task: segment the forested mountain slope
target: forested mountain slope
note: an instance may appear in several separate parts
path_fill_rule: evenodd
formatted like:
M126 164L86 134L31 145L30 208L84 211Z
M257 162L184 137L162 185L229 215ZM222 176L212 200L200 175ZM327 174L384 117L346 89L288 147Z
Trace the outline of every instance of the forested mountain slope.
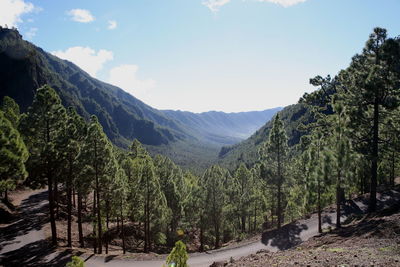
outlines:
M272 120L266 123L263 127L258 130L249 138L237 144L230 146L223 146L219 154L219 158L220 164L230 169L235 169L241 161L250 166L256 162L258 158L258 150L261 144L267 141L269 133L272 127ZM301 136L306 133L301 131L297 128L302 124L307 124L312 121L313 118L309 110L305 104L299 103L286 107L279 113L283 122L288 138L288 145L292 146L299 143Z
M221 146L233 144L242 140L264 124L278 109L267 110L259 112L232 113L210 112L199 114L176 111L161 111L151 107L117 87L97 80L71 62L57 58L44 50L24 40L17 30L4 28L0 28L0 100L5 96L11 96L20 106L24 112L32 102L36 89L46 84L54 88L60 96L64 106L74 106L81 115L87 119L93 114L97 116L107 135L114 144L125 149L135 138L148 147L152 154L159 153L169 156L177 163L185 167L192 167L195 162L197 167L205 167L215 161Z
M91 114L95 114L99 119L106 133L113 142L120 146L126 146L134 137L146 145L156 145L167 144L172 141L183 139L187 135L176 122L167 118L163 114L116 87L93 78L72 63L58 58L23 40L16 30L0 29L0 71L1 97L7 95L15 99L23 111L31 104L35 90L46 83L54 88L60 96L65 106L75 106L80 114L87 118Z

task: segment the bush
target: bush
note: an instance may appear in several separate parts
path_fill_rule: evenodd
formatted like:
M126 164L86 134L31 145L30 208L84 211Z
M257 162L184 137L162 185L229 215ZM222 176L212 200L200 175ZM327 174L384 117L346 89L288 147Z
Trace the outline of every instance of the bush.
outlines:
M181 241L177 241L174 248L173 248L171 252L168 256L166 262L167 266L176 267L188 267L187 263L188 257L188 255L186 249L186 245Z
M66 267L85 267L85 263L84 262L81 258L76 256L72 256L72 261L66 264Z

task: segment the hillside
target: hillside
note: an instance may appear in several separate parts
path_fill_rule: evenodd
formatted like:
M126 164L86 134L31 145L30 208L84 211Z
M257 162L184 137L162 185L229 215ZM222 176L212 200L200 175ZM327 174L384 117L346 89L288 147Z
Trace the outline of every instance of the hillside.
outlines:
M257 161L258 155L257 155L259 146L264 142L268 140L268 134L272 127L272 121L268 121L265 125L258 130L249 138L237 144L230 146L225 146L220 150L219 157L219 163L224 166L230 169L235 169L239 162L244 162L249 165L253 164ZM305 104L299 103L284 108L279 113L283 122L288 138L288 145L291 146L298 144L301 136L305 134L297 128L302 124L306 124L312 121L312 116Z
M217 112L210 112L199 114L176 111L161 111L151 107L119 88L95 79L71 62L60 59L24 40L17 30L0 28L0 98L7 95L14 98L24 112L31 103L36 89L44 85L48 84L56 90L60 96L64 106L74 106L82 116L87 119L93 114L97 116L107 135L114 144L123 148L128 147L131 141L136 138L148 148L152 154L159 153L169 156L177 163L185 167L192 167L195 161L197 169L208 166L216 159L221 146L237 143L247 137L272 117L280 108L256 112L229 113Z
M185 138L187 135L177 123L167 118L161 113L120 89L91 77L85 72L72 63L58 58L48 53L28 42L24 41L17 31L6 29L0 29L0 71L1 97L7 95L15 99L24 112L31 103L35 90L45 84L52 86L59 94L65 106L75 106L80 114L87 118L92 114L96 115L103 126L105 132L114 143L120 146L126 146L134 137L148 145L161 145Z

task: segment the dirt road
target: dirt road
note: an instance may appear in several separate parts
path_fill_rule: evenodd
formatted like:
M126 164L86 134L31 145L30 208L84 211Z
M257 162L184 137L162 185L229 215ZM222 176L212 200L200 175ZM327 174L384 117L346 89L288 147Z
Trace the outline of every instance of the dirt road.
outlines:
M47 208L47 191L41 191L25 199L20 207L21 218L15 221L10 225L1 229L0 238L0 265L7 266L64 266L70 257L70 252L66 251L57 251L50 247L44 237L43 228L44 224L48 223ZM247 244L234 248L225 248L205 253L196 253L190 254L189 263L190 267L199 267L208 266L215 261L225 261L230 259L231 257L235 259L254 253L262 249L273 251L288 249L318 234L318 224L317 215L313 214L310 218L292 223L284 226L280 231L276 230L267 232L261 235L259 241ZM142 267L160 267L165 262L159 260L143 261L139 261L91 255L80 255L86 262L86 267L102 266L115 267L119 266ZM367 206L367 201L361 198L346 203L343 207L343 213L342 220L345 220L348 215L356 213L365 213ZM378 194L379 203L379 207L387 206L400 200L400 193L396 191L391 191L382 195ZM333 226L335 222L336 214L334 210L326 210L323 215L324 227Z

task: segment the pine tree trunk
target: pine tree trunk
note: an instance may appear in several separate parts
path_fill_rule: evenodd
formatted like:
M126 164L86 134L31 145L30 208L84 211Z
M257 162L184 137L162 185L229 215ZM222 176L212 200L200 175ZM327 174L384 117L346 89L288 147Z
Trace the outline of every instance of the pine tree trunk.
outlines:
M341 218L341 212L340 201L341 195L340 190L341 192L340 183L340 170L338 173L338 179L336 189L336 223L336 227L339 228L341 227L340 216Z
M54 191L56 211L56 219L59 219L59 195L58 184L58 180L56 177L54 180Z
M281 229L282 219L282 215L281 198L281 192L282 180L281 165L280 150L278 145L278 204L277 202L278 208L278 229Z
M248 233L252 232L251 231L251 214L249 214L248 217Z
M96 224L93 224L93 241L94 253L97 254L97 239L96 228ZM93 220L95 220L96 216L96 202L97 204L95 189L93 192Z
M49 165L52 159L48 158L47 157L46 164L46 171L48 182L48 191L49 207L50 219L52 238L52 244L53 246L57 246L57 235L55 218L54 209L54 202L53 181L53 177L50 166ZM50 138L50 129L49 122L50 121L46 120L46 143L50 143L51 139Z
M100 198L99 185L99 181L97 173L96 174L96 191L97 209L97 217L98 235L98 254L102 254L102 228L101 215Z
M204 251L204 236L203 227L200 227L200 246L199 251L202 252Z
M256 231L256 227L257 213L257 205L255 202L254 211L254 220L253 224L254 222L253 227L253 231L255 232Z
M282 216L281 211L282 213L281 208L281 186L279 183L278 188L278 219L277 217L278 221L278 229L281 229L281 214Z
M84 248L83 230L82 229L82 197L80 192L78 190L77 198L78 196L78 227L79 239L80 247L83 248Z
M150 197L149 182L147 178L146 181L146 192L145 211L145 253L146 253L150 252L151 248L150 233L151 229L150 228Z
M318 232L321 233L322 233L322 224L321 211L322 213L321 208L321 194L320 181L318 177L318 194L317 198L318 204Z
M242 210L241 223L241 229L243 234L245 231L246 220L246 216L242 214L244 213L243 212Z
M376 206L377 202L376 198L377 182L377 173L378 155L379 129L379 107L377 99L375 99L374 108L373 129L372 152L371 173L370 198L370 202L368 208L369 212L375 212L376 210Z
M52 244L53 246L57 246L57 235L55 218L54 209L54 199L53 186L52 175L50 171L48 170L47 174L48 178L48 191L49 207L50 219L52 238Z
M110 201L106 200L106 227L105 242L106 254L108 254L108 250L109 234L109 202Z
M395 150L392 151L391 173L390 186L393 187L395 186L394 182L395 178Z
M70 166L69 173L67 183L67 245L68 247L72 247L72 233L71 235L72 227L72 199L71 201L72 193L72 187L71 189L72 181L72 165L70 162Z
M219 224L217 223L215 223L215 247L216 249L219 248L220 242L220 233Z
M121 222L121 226L122 242L123 254L127 253L126 252L125 238L124 227L124 222L123 211L122 200L121 202L121 208L120 212ZM117 218L117 224L118 222L118 216ZM118 226L119 228L119 223Z
M75 197L76 197L75 187L73 185L72 190L72 194L73 204L73 208L76 208L76 201Z

